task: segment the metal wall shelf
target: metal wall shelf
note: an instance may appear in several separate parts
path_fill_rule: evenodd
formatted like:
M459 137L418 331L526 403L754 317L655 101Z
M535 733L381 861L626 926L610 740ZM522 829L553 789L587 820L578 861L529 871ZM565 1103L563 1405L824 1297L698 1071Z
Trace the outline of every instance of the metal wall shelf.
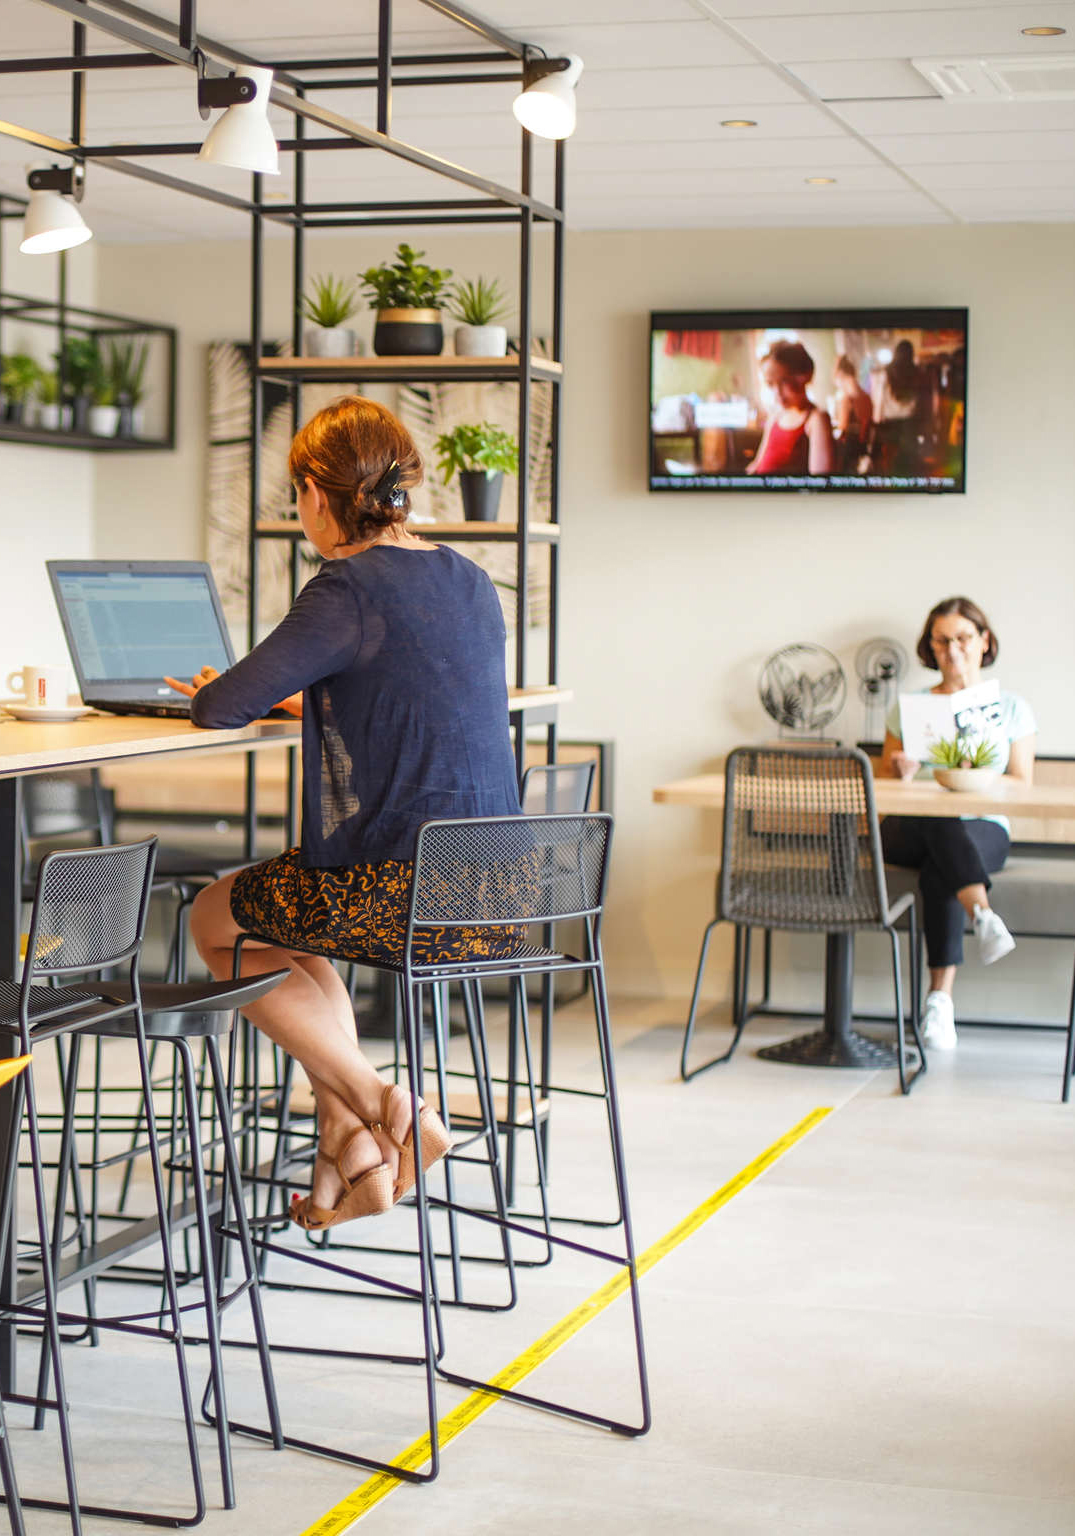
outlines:
M440 356L320 358L298 357L287 358L263 357L258 370L263 376L312 382L346 382L351 380L369 382L520 382L525 372L518 356L503 358ZM530 379L535 382L561 383L563 376L563 364L541 356L530 356Z
M518 523L464 521L460 522L427 522L408 524L408 530L418 536L446 542L505 542L518 540ZM296 519L275 519L258 522L256 532L259 537L301 541L306 537ZM558 524L543 522L529 522L527 526L528 541L538 543L559 542L560 528Z

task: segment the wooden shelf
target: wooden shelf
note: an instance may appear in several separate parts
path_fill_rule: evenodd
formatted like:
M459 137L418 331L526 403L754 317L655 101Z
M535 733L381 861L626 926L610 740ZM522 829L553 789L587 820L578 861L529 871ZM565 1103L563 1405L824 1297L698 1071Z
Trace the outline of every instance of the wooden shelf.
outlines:
M0 422L0 440L24 444L93 451L157 451L170 448L172 444L165 439L150 439L127 437L106 437L96 434L29 426L8 422Z
M519 381L522 371L518 355L504 358L442 356L364 357L344 358L263 357L257 371L264 377L333 382L361 381L378 382L438 381L444 382L491 381ZM559 383L563 376L563 364L540 356L531 356L531 377L536 381Z
M517 540L518 524L502 522L485 523L463 521L409 524L407 530L420 537L427 537L434 541L471 542L503 542ZM256 531L259 537L301 540L305 537L297 519L275 519L258 522ZM546 522L529 522L528 527L529 542L558 542L560 535L560 525Z

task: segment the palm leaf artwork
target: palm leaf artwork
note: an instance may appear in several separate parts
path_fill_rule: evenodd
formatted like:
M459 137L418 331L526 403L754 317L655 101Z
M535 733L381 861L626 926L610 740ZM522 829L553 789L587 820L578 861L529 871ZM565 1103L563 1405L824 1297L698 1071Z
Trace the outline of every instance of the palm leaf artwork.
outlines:
M207 556L215 572L227 621L240 631L246 619L249 599L248 542L251 377L248 349L230 340L209 344L208 433L206 500ZM287 455L291 437L290 407L286 400L266 404L260 458L262 518L280 518L293 514L287 470ZM260 546L259 619L263 632L279 621L290 605L290 547L285 541L263 540Z
M843 670L831 655L820 647L798 644L787 647L770 657L763 668L759 689L761 701L767 713L783 727L794 731L819 730L831 721L842 708L846 691L846 679ZM816 670L811 673L810 662L815 662ZM825 659L833 663L825 666Z
M402 386L397 399L398 414L412 435L426 467L425 483L411 495L415 518L435 522L459 522L462 513L457 485L444 486L436 470L436 438L463 423L484 420L513 433L518 429L518 389L511 384L486 384ZM552 390L548 384L535 384L531 390L530 433L528 447L529 511L532 521L546 521L550 515ZM516 591L516 549L509 543L467 543L460 551L484 568L498 589L509 635L514 631ZM527 577L527 610L529 627L540 627L548 623L550 584L548 546L536 545L530 547ZM514 523L518 492L516 476L505 475L500 506L501 520ZM546 355L545 349L539 343L532 348L537 355Z

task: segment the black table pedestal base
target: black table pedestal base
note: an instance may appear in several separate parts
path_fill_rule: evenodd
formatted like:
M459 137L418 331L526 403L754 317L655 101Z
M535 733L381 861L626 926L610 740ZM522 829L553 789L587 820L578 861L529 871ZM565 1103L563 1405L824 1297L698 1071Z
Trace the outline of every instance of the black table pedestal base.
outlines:
M859 1034L852 1028L853 932L837 932L826 935L825 1000L825 1029L760 1049L757 1054L765 1059L797 1064L843 1068L873 1069L897 1065L897 1054L893 1049Z
M844 1034L837 1036L823 1030L801 1035L780 1043L760 1049L757 1054L765 1059L805 1065L866 1069L873 1069L895 1066L897 1061L896 1051L886 1045L874 1041L849 1028Z

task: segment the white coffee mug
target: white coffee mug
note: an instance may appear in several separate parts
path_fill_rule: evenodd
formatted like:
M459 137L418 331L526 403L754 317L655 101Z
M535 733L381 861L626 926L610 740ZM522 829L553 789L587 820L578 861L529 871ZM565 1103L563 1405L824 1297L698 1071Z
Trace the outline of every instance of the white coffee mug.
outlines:
M67 706L67 694L68 676L65 668L54 666L26 666L8 676L7 687L11 692L21 695L27 705L42 708L61 708Z

